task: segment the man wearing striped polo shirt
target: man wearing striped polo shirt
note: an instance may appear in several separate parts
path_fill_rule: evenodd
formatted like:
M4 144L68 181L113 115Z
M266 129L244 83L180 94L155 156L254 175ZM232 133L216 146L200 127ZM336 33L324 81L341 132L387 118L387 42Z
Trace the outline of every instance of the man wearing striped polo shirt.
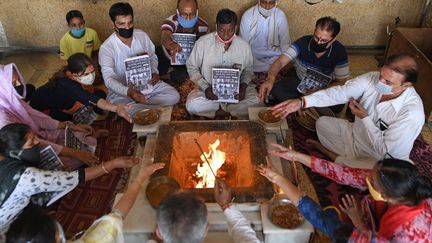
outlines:
M183 79L188 76L185 65L171 65L170 59L178 53L182 52L182 48L178 43L173 40L173 33L195 34L197 39L209 32L208 23L198 15L198 0L178 0L176 14L170 16L163 21L161 28L161 43L162 47L157 47L156 52L159 62L158 68L161 78L167 81L171 81L170 84L177 85L185 80Z
M336 38L340 30L340 23L331 17L323 17L317 20L314 34L301 37L290 46L271 66L268 73L267 80L260 86L260 100L263 101L270 92L277 103L290 99L297 98L303 95L297 88L308 72L312 71L321 75L331 78L330 86L339 85L343 85L349 76L348 60L347 53L344 47ZM275 79L280 70L291 62L294 64L295 72L290 72L289 76L275 83ZM340 111L344 106L341 106L334 110L336 112ZM310 93L317 90L304 90L305 93Z

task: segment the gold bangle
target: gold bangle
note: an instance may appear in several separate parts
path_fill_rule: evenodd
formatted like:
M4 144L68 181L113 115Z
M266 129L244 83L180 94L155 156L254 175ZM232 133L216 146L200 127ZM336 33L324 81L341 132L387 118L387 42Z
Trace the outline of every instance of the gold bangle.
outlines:
M106 175L107 174L110 172L105 168L104 163L103 161L101 164L102 168Z

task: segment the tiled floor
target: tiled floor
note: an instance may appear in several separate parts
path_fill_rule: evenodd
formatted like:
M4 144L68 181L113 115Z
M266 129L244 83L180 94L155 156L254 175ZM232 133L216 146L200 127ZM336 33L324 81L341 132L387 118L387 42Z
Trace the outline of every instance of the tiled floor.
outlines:
M3 56L0 55L0 64L5 64L13 62L16 64L27 82L27 83L31 83L38 87L44 84L51 77L53 73L59 70L66 62L58 58L56 54L51 52L19 52ZM349 58L351 77L354 77L369 71L378 70L377 63L373 55L371 54L350 54ZM428 126L427 124L423 127L422 134L425 140L430 144L432 144L432 113L429 119Z

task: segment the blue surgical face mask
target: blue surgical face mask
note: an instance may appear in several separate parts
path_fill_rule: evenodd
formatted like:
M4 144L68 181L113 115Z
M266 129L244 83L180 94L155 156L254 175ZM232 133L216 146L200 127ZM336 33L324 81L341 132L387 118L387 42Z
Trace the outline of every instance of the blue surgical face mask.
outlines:
M192 19L188 20L181 16L178 10L177 11L177 19L180 25L184 28L193 28L197 22L198 18L198 11L197 9L196 16Z
M375 87L377 91L377 92L383 95L389 95L393 94L392 91L392 86L385 84L382 82L378 80L376 84L375 83Z
M81 38L84 34L85 30L85 27L81 27L80 29L71 28L70 31L73 36L77 38Z

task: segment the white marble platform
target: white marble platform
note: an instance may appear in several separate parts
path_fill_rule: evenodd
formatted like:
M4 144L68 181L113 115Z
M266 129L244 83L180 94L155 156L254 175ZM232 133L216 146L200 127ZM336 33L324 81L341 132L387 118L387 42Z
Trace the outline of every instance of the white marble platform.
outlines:
M307 242L310 236L310 232L309 228L301 228L296 231L288 231L268 224L263 218L268 216L262 213L262 208L263 204L255 203L239 203L235 205L251 223L259 238L264 242L270 243L281 242L277 240L284 238L297 240L288 242ZM125 219L123 227L124 230L125 242L133 243L138 242L142 243L146 241L154 231L156 226L156 218L155 211L150 205L145 195L145 189L148 181L146 181L142 191L139 195L133 207ZM205 242L221 242L228 243L233 242L229 236L227 230L227 226L224 214L216 203L206 203L208 211L208 218L210 226L209 233ZM156 135L148 135L146 142L145 147L137 146L136 156L143 158L139 166L135 166L131 172L129 183L135 178L140 166L153 162L152 160L155 148L156 139ZM281 160L274 156L270 156L273 165L278 171L282 172L282 167ZM266 141L268 147L270 143L277 142L276 134L267 134ZM123 194L117 194L115 201L116 203Z
M261 203L261 215L263 231L265 238L265 242L309 242L311 236L314 231L314 227L306 220L298 227L294 229L283 229L273 224L269 218L268 213L269 203Z

